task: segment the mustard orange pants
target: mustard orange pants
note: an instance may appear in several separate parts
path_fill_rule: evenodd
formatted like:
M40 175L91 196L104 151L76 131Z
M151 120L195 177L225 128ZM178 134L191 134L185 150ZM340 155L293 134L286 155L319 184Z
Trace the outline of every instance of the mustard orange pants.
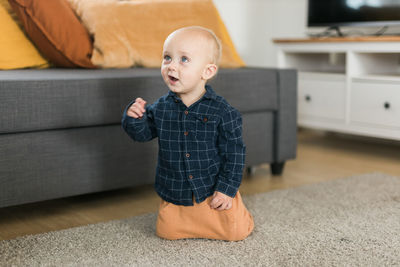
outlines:
M253 231L254 225L253 218L244 205L239 190L233 200L232 209L219 211L211 208L209 205L213 197L211 196L201 203L197 203L193 200L194 206L188 206L176 205L168 202L161 199L156 227L156 233L159 237L172 240L187 238L202 238L223 240L232 241L237 241L245 239Z

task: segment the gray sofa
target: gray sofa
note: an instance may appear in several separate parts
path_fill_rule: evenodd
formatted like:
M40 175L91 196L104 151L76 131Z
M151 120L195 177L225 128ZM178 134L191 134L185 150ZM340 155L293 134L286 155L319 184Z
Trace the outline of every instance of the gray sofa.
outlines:
M129 101L139 96L151 103L168 91L162 80L159 69L138 69L87 70L83 69L55 69L0 71L0 207L8 206L113 189L153 183L158 149L156 140L145 143L133 142L123 130L120 124L122 112ZM246 164L248 171L253 166L263 163L270 163L274 174L280 173L286 160L295 158L296 152L296 71L260 68L243 68L239 69L221 69L215 79L210 82L216 92L224 97L241 112L243 120L243 136L247 149Z

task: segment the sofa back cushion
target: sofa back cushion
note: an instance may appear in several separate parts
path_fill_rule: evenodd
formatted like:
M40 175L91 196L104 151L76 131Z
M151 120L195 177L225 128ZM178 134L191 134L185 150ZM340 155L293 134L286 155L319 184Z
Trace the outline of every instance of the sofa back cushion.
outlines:
M92 43L90 37L85 28L80 22L66 0L8 0L21 21L28 35L38 48L51 62L60 67L77 67L92 68L94 67L90 60L92 49Z
M126 105L132 100L141 97L150 104L169 91L162 78L158 68L113 69L106 69L86 70L50 68L42 70L14 70L0 73L0 97L2 101L0 107L0 134L44 130L105 125L119 124ZM275 111L278 107L278 70L257 68L239 68L237 69L221 69L211 84L216 93L222 96L243 114L256 112Z

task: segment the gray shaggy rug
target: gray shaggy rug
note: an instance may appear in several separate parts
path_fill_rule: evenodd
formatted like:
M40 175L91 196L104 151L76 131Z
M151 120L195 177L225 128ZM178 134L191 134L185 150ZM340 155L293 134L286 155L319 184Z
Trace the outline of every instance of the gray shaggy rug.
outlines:
M156 214L154 213L113 221L13 239L0 242L0 266L400 266L400 178L377 173L373 173L304 186L243 197L244 202L255 218L255 231L244 241L232 242L198 239L190 239L174 241L162 240L155 235Z

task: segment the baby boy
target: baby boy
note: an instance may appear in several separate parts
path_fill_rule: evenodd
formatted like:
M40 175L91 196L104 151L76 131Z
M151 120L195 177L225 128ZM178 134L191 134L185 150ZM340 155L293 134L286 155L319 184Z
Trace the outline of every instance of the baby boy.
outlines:
M158 137L159 149L155 188L161 199L156 228L157 235L165 239L204 238L234 241L245 239L252 231L254 226L253 218L244 205L238 190L241 182L245 157L245 146L242 140L242 121L240 113L222 97L216 94L206 82L216 75L221 54L221 45L219 40L211 30L197 26L193 26L179 29L170 34L164 42L161 72L164 81L169 88L169 92L150 105L140 97L130 103L125 110L122 121L123 128L133 140L143 142Z

